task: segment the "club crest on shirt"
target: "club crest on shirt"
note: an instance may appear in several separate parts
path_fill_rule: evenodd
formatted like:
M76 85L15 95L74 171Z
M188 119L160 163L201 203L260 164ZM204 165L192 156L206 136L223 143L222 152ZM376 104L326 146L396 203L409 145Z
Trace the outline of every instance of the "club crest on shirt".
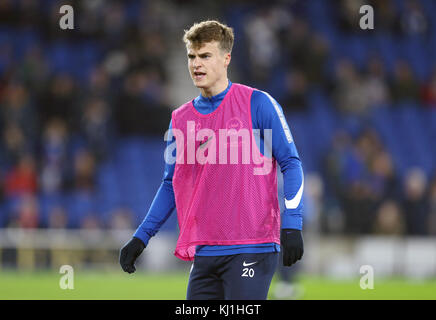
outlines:
M237 131L243 128L243 124L241 120L239 118L235 117L234 117L230 119L226 122L226 128L227 130L234 129Z
M229 136L233 136L238 135L238 131L243 128L243 124L241 120L239 118L235 117L233 117L226 122L226 129L228 133ZM238 146L239 143L238 140L235 140L231 139L230 145L233 146ZM230 130L233 129L235 130Z

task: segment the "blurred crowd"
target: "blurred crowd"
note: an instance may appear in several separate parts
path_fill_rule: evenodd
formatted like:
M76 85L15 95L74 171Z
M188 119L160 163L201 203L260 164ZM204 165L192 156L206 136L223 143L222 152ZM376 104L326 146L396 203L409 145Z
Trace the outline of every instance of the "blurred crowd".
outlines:
M436 179L426 176L423 170L418 167L409 168L403 178L399 176L395 169L392 157L386 149L375 131L371 129L366 129L355 137L344 131L336 133L333 144L324 161L325 186L329 191L332 201L326 204L323 220L323 229L350 234L362 234L419 235L436 234L435 224L436 214Z
M349 57L333 39L357 39L363 43L368 38L387 35L396 41L413 40L423 43L434 41L436 34L431 19L420 1L402 1L403 7L398 9L399 1L342 1L328 2L321 14L329 15L332 20L321 24L327 29L333 24L333 32L324 32L313 27L314 22L304 15L306 4L294 0L289 11L286 2L273 6L261 6L243 22L247 43L245 55L249 57L249 66L243 69L244 81L260 87L281 86L272 77L281 78L284 88L276 93L288 117L292 129L292 119L295 114L311 112L310 96L313 91L321 91L327 96L337 117L351 116L362 124L357 132L339 128L334 130L329 147L320 159L320 169L315 178L310 174L312 183L306 186L308 223L312 223L314 213L318 213L316 227L323 233L356 234L427 235L436 233L436 166L430 174L418 166L409 168L404 172L398 172L393 158L380 135L368 121L369 114L375 109L386 107L396 109L407 103L423 110L436 110L436 59L430 59L425 66L427 74L423 74L409 59L400 56L390 59L391 67L378 50L362 47ZM363 31L359 25L360 17L359 8L365 4L371 4L375 12L375 30ZM307 190L313 187L316 191Z
M59 26L60 6L57 1L20 1L6 0L0 2L0 32L4 41L0 41L0 126L1 130L0 159L1 197L2 205L0 225L31 228L40 227L67 227L69 219L67 209L62 205L53 207L43 223L39 199L41 195L77 193L94 193L96 186L96 172L99 166L113 150L113 145L118 137L137 135L161 135L168 122L171 110L166 99L166 74L164 68L166 56L168 17L155 2L87 1L62 3L73 5L75 18L75 31L61 30ZM132 227L132 214L127 207L114 209L113 217L107 224L114 226ZM103 223L96 214L91 213L80 222L80 227L103 227ZM96 56L87 64L80 64L79 56L89 50ZM27 36L29 44L20 51L26 41L23 35ZM129 20L129 14L142 18ZM76 45L75 52L68 51Z
M107 1L97 0L73 2L77 28L72 32L59 29L59 4L55 1L3 0L0 4L0 159L1 198L0 225L27 228L45 227L60 228L69 226L67 208L61 205L52 207L45 220L41 219L40 197L44 195L96 192L96 172L113 151L115 142L124 137L137 136L154 136L161 139L168 125L172 108L168 100L168 85L171 74L167 64L168 55L173 41L181 41L181 33L175 17L186 4L200 9L205 5L198 1ZM436 111L436 67L435 60L422 71L405 58L397 58L390 66L378 51L369 51L361 61L342 55L337 43L354 35L369 37L387 34L398 39L414 37L428 41L435 38L431 19L420 1L402 1L404 7L399 11L396 0L374 1L342 0L338 1L315 1L321 9L328 3L329 11L317 13L332 23L332 30L325 34L310 17L306 1L276 1L266 5L260 2L224 1L216 4L220 11L215 16L235 27L236 39L232 68L235 72L235 81L255 86L271 93L281 103L292 129L292 115L311 113L310 93L315 90L323 92L333 107L331 112L339 115L350 114L365 122L371 110L387 105L393 108L402 102L411 102L420 108ZM315 173L319 192L307 191L308 208L318 208L320 229L324 233L421 235L436 234L436 179L418 167L410 168L404 176L396 171L395 160L377 131L369 125L355 134L339 128L332 133L331 142L319 160L320 170ZM134 228L134 214L130 208L120 206L109 213L110 219L104 221L95 213L89 213L77 226L84 228L108 227L113 228ZM359 7L367 2L375 8L375 29L365 34L359 27ZM72 60L62 61L62 55L68 53ZM70 62L79 56L86 56L76 63Z
M244 23L245 40L247 45L243 56L249 58L244 66L237 66L247 72L241 72L243 81L266 87L272 85L276 87L281 86L273 81L282 73L283 87L277 93L284 108L288 111L307 111L309 107L307 97L311 90L319 87L328 92L338 111L345 113L364 114L374 107L391 103L408 101L418 103L424 108L436 109L436 67L433 59L424 66L429 74L425 77L420 77L412 66L410 61L404 57L397 57L385 62L379 50L363 47L368 39L387 34L400 42L405 39L419 39L425 41L434 41L434 33L430 28L431 19L419 1L409 0L404 2L405 8L398 14L394 3L400 2L395 0L379 1L342 0L333 2L327 1L325 7L330 9L324 15L329 15L335 30L329 34L311 27L314 22L303 13L306 6L304 2L290 1L293 5L287 6L287 0L276 6L266 5L260 6L254 13L248 14ZM374 8L376 29L368 31L360 29L359 22L361 15L358 8L365 4L370 4ZM331 40L332 36L337 41L357 40L362 42L359 53L362 58L354 61L343 52L336 42ZM389 71L385 64L392 64ZM357 38L351 39L352 34Z

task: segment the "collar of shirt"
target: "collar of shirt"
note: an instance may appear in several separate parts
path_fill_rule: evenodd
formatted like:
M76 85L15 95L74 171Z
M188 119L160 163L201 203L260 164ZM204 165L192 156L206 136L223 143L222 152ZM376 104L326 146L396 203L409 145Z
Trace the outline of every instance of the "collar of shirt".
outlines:
M196 110L202 114L207 114L213 112L220 104L229 90L232 84L232 83L229 79L229 83L228 86L225 90L218 94L214 96L210 97L205 97L200 94L198 97L193 100L193 104Z

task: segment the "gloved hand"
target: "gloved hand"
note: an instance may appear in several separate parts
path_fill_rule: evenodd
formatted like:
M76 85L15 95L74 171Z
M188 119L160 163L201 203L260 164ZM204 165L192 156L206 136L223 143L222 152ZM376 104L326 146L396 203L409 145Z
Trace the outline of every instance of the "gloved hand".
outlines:
M292 229L281 229L281 242L283 253L283 266L290 266L295 263L302 258L304 250L303 247L303 241L302 234L300 230Z
M126 243L120 251L119 261L122 268L125 272L132 273L136 271L134 264L139 255L140 255L146 246L140 238L133 237L130 241Z

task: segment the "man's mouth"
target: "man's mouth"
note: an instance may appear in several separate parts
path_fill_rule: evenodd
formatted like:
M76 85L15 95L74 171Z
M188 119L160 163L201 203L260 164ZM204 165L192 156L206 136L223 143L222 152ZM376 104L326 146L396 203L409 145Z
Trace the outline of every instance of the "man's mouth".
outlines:
M197 80L201 80L205 77L206 73L202 72L194 71L193 76L194 74L194 79Z

